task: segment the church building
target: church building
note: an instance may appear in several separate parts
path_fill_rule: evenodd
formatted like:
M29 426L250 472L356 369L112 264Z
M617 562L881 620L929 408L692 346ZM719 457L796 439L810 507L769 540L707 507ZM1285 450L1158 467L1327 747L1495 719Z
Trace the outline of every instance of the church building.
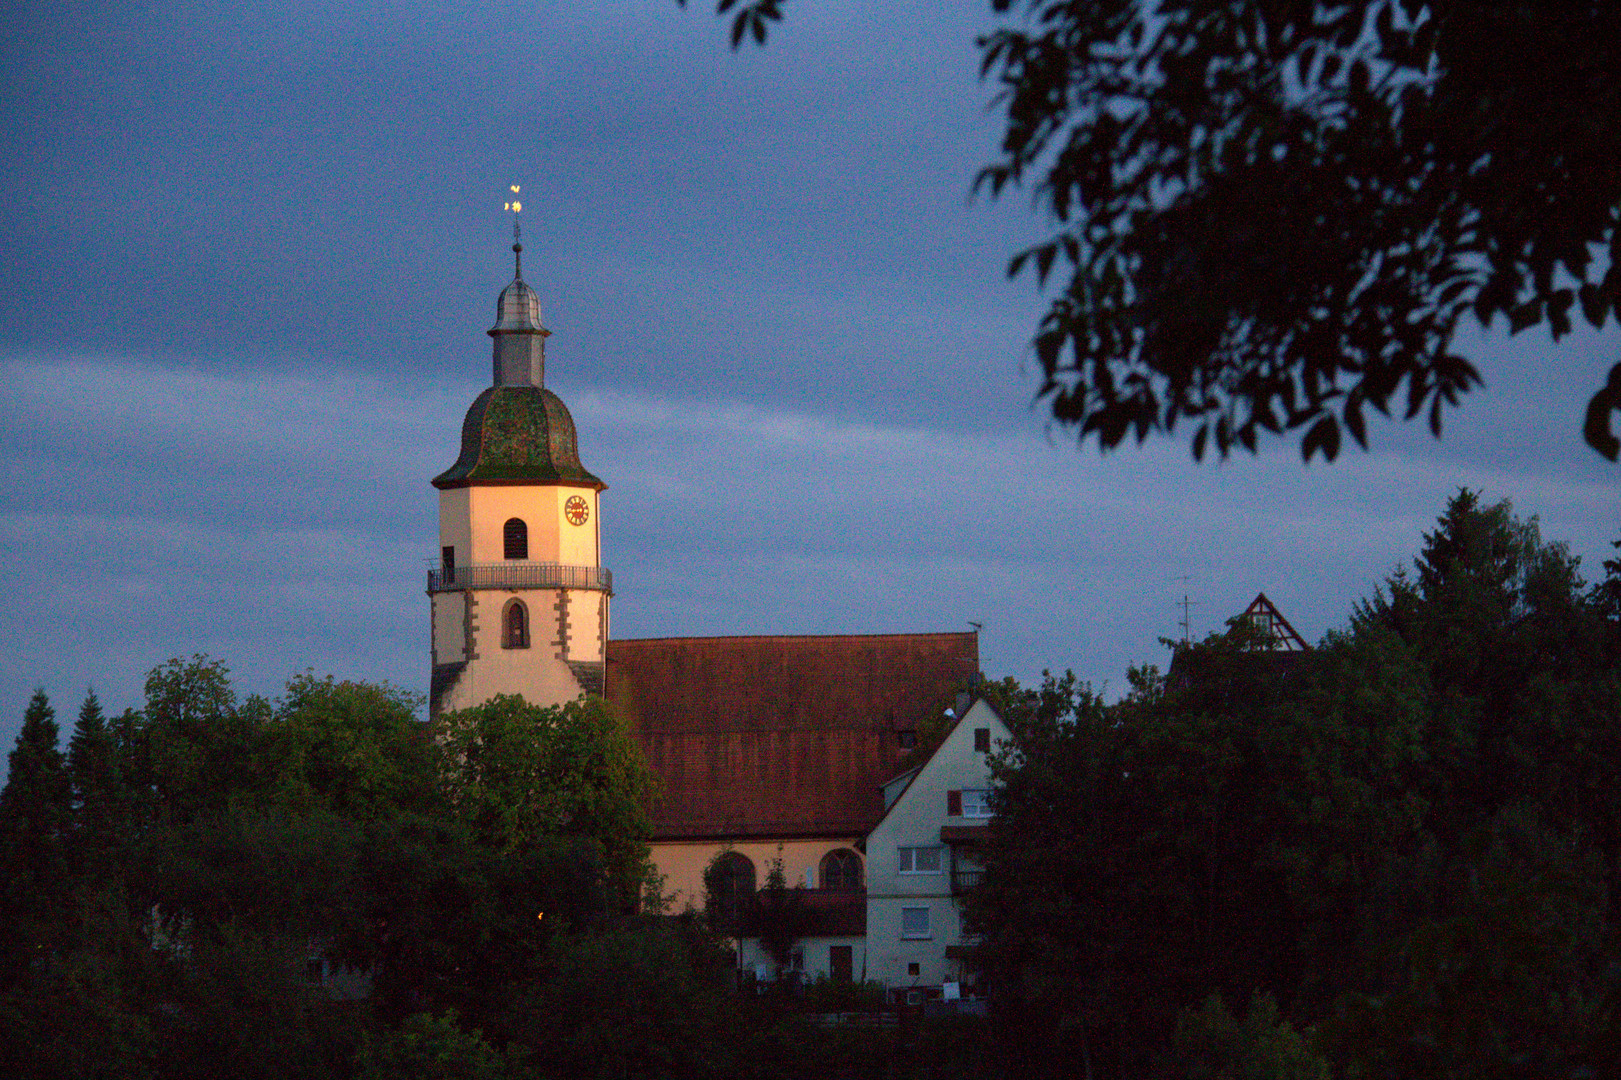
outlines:
M537 294L522 278L521 242L514 242L515 276L499 296L492 337L492 381L466 412L456 463L431 481L439 491L440 557L428 577L432 639L431 716L478 704L498 694L517 694L540 706L566 702L588 692L604 694L630 725L662 790L653 810L653 857L677 908L703 906L703 869L720 855L736 888L752 890L779 859L790 882L808 888L829 940L856 942L865 932L866 836L885 814L881 785L897 773L927 719L980 675L976 633L609 639L613 576L602 564L600 498L607 485L582 465L573 419L559 396L544 387L546 337ZM847 943L813 966L860 978Z

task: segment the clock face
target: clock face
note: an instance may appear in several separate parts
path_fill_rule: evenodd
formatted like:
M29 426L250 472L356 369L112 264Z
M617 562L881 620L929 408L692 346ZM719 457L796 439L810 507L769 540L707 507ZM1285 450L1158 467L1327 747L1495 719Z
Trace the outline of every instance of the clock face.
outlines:
M564 513L567 520L573 525L582 525L589 519L589 508L586 500L579 496L573 496L566 500L564 507Z

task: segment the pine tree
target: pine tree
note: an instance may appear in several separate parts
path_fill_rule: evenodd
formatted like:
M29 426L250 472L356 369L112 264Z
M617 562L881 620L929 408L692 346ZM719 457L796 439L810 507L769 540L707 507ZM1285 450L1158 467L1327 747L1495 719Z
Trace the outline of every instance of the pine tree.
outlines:
M25 970L36 952L45 947L44 926L63 900L67 884L66 842L71 812L71 794L65 760L58 746L59 733L52 707L43 689L36 691L27 708L24 722L9 760L9 779L0 796L0 872L5 875L0 887L0 917L7 928L8 946L0 960L0 984L9 984Z
M92 689L83 703L69 745L67 760L78 834L78 846L86 869L91 870L102 867L115 846L120 819L120 797L119 772L115 739L105 720L98 698Z
M59 747L59 732L54 712L44 691L36 691L28 706L16 745L9 757L9 777L5 788L0 791L0 817L8 842L29 840L42 852L46 846L59 846L69 819L70 791L65 759Z

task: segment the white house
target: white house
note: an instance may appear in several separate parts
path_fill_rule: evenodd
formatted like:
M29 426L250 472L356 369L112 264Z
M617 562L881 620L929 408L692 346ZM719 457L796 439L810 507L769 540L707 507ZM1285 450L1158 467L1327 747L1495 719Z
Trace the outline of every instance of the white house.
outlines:
M972 983L973 973L967 959L959 898L983 873L978 851L991 817L987 755L1011 735L999 715L981 699L967 709L927 760L884 784L885 814L867 838L867 976L917 1000Z

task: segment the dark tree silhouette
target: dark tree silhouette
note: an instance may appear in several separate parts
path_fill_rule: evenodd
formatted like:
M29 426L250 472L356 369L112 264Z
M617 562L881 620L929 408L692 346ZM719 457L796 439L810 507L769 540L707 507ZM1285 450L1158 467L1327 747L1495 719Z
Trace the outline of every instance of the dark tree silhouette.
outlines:
M43 690L37 690L27 706L24 721L9 759L8 779L0 795L0 915L7 929L0 950L0 987L17 980L47 947L51 920L60 906L67 884L67 837L71 814L71 796L65 760L58 746L59 734L54 712Z
M1578 317L1601 329L1621 307L1621 7L1591 0L989 0L1009 23L980 40L984 68L1007 120L1000 155L977 179L993 197L1027 184L1059 228L1050 239L1012 258L1009 274L1067 278L1033 339L1044 376L1038 392L1055 421L1104 448L1191 425L1193 456L1256 448L1261 433L1300 433L1303 456L1336 457L1345 431L1366 448L1368 412L1425 418L1439 436L1445 411L1482 380L1452 344L1464 319L1566 335ZM1583 430L1587 444L1614 462L1621 450L1610 419L1621 407L1621 364L1614 366L1589 401ZM781 0L718 0L717 11L731 15L733 48L782 17Z

